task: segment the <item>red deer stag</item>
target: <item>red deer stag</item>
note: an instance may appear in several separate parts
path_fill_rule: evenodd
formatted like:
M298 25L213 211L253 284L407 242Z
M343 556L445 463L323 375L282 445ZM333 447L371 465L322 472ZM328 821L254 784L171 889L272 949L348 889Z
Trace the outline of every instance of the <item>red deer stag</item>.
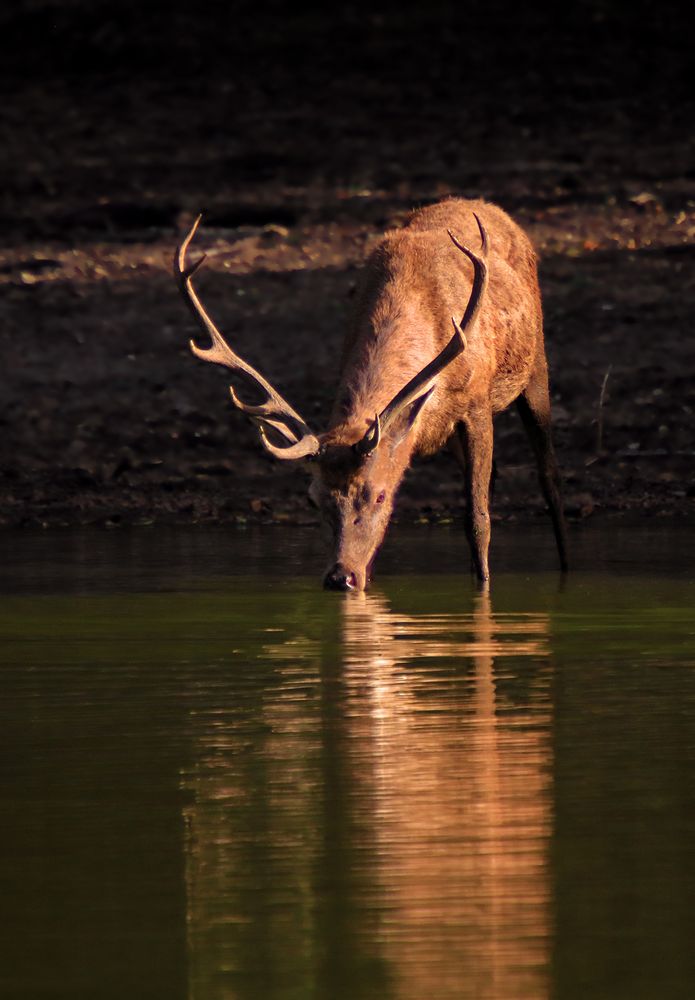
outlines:
M334 554L323 584L334 590L364 590L377 552L384 537L400 482L414 455L431 455L448 444L464 471L466 504L465 525L476 574L481 582L489 580L488 555L490 536L489 499L492 467L493 416L515 400L536 457L542 490L551 514L562 570L567 568L565 532L557 468L551 440L549 391L535 253L525 234L500 208L486 202L452 199L415 211L404 229L388 232L365 263L354 323L343 347L339 387L328 430L316 437L301 417L262 376L228 346L200 302L190 280L203 259L189 266L185 259L199 220L192 227L175 254L175 277L188 306L213 342L207 349L190 342L195 356L226 366L263 396L260 403L243 402L232 387L232 403L257 424L264 447L279 459L309 461L313 479L309 492L333 530ZM482 241L479 255L468 247L475 239ZM461 323L454 318L467 302Z

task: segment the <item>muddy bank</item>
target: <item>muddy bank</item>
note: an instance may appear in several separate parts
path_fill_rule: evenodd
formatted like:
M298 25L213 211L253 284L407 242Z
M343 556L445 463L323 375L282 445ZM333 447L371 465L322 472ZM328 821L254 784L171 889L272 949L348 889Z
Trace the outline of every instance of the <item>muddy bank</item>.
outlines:
M676 516L692 513L695 499L693 353L695 191L692 95L685 83L687 45L665 20L644 23L617 4L591 4L557 22L527 21L509 5L498 3L469 22L463 51L457 13L443 3L414 15L386 7L381 15L355 7L291 17L271 3L261 19L249 4L197 18L185 8L87 5L77 1L64 5L28 1L1 15L4 43L2 122L7 155L0 166L3 245L0 255L0 376L3 402L0 450L0 521L3 525L267 520L312 521L302 472L277 465L261 451L253 431L228 403L225 374L194 361L186 346L193 329L170 278L170 259L180 231L201 208L206 215L199 242L210 254L199 283L212 312L236 347L319 429L326 420L336 380L336 363L361 260L384 227L401 224L410 208L452 194L496 200L526 226L540 254L556 433L570 516L585 517L604 511ZM542 512L529 450L514 412L496 422L497 518L523 517ZM398 513L403 520L449 520L460 515L461 483L452 461L443 455L415 467L404 486Z

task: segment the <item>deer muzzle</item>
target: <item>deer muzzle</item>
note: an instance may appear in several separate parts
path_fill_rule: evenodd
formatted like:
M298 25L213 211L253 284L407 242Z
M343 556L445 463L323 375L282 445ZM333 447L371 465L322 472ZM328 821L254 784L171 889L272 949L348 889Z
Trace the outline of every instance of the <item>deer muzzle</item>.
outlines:
M323 584L325 589L348 592L352 590L364 589L365 583L364 579L360 582L357 574L342 563L338 562L331 567L327 572L324 578Z

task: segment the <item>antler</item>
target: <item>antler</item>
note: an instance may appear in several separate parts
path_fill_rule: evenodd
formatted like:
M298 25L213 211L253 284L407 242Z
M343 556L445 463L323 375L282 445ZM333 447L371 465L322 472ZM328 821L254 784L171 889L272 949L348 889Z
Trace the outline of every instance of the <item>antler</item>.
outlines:
M282 459L298 459L315 455L319 449L319 442L301 417L260 374L230 348L203 307L192 285L192 278L205 259L205 255L192 265L186 266L186 254L202 217L198 217L176 252L174 259L174 277L186 303L201 326L210 336L213 345L208 348L199 348L192 339L190 345L192 352L201 359L226 366L246 380L250 385L261 390L265 397L265 402L258 404L245 403L237 396L234 388L230 386L230 392L234 405L253 420L258 426L263 445L273 455ZM267 438L269 433L284 440L286 444L278 447Z
M487 233L477 214L473 213L480 231L482 256L477 255L458 240L451 230L446 230L455 246L469 258L474 268L474 279L467 307L460 323L453 317L454 334L443 350L403 387L375 419L363 438L356 446L358 453L368 455L378 446L381 436L401 413L421 396L423 405L433 388L423 394L423 389L448 365L466 349L467 343L465 332L473 326L479 313L488 281L488 271L486 262L489 246Z

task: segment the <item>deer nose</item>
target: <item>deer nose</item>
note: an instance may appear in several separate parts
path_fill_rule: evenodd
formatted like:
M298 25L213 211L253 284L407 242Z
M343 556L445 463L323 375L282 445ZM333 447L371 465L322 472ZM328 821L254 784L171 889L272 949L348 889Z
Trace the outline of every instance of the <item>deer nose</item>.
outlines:
M341 564L337 564L329 570L324 579L324 587L331 590L346 591L355 589L357 585L357 581L354 572L348 571Z

